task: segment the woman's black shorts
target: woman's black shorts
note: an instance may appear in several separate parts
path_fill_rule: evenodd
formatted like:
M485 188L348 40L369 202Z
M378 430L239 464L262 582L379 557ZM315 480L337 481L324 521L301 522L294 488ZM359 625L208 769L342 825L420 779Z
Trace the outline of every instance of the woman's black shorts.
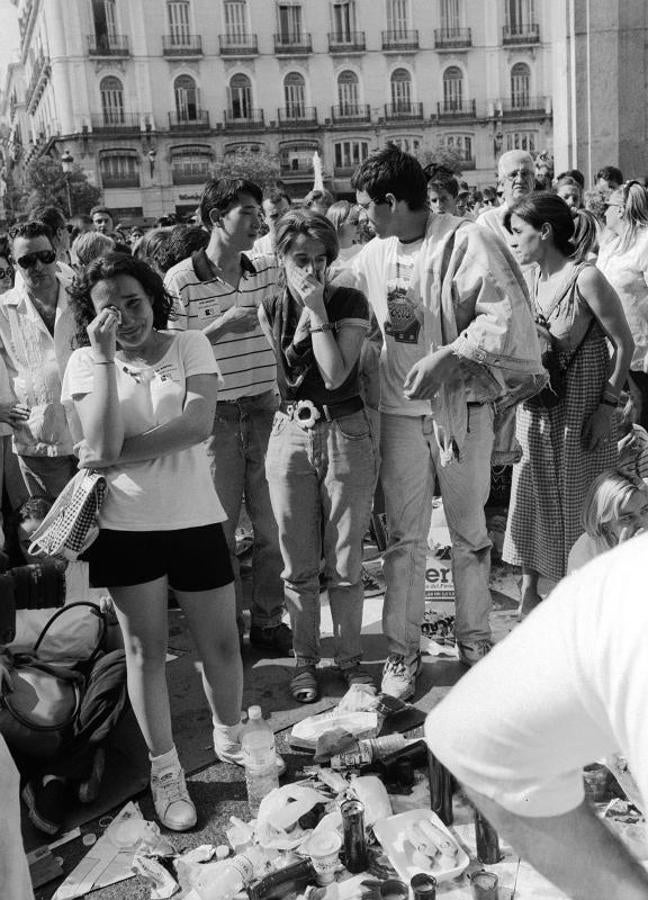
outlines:
M179 591L196 592L210 590L229 584L234 578L222 524L216 523L204 526L177 530L144 532L101 529L96 540L82 557L90 565L90 583L97 587L123 587L146 583L167 575L170 586Z

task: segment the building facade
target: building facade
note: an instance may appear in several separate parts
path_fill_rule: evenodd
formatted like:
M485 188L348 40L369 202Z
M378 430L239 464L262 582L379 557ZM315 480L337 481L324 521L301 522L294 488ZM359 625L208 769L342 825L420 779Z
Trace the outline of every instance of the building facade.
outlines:
M533 151L552 148L552 125L554 0L167 0L12 0L18 11L22 60L8 71L3 115L8 129L6 157L17 173L37 154L61 155L66 149L103 192L105 203L120 216L152 216L193 209L213 162L242 147L267 150L279 159L283 181L291 194L303 195L313 184L313 153L320 152L326 184L339 195L349 192L351 171L373 150L391 141L421 156L442 144L460 153L466 180L475 184L493 184L497 155L516 146Z

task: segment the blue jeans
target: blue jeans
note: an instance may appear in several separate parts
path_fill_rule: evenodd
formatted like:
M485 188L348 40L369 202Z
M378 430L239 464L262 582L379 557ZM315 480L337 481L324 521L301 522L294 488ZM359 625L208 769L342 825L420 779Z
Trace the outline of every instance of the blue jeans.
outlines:
M243 604L239 565L235 550L235 532L238 524L243 498L253 527L254 539L252 554L252 624L267 628L281 623L284 610L284 596L281 575L282 562L277 537L277 529L271 505L265 473L265 456L274 415L278 402L274 392L267 392L255 397L243 398L233 401L218 402L212 435L206 442L213 482L229 520L222 523L230 554L234 573L238 613L240 618Z
M283 413L276 414L267 453L266 468L272 503L279 530L279 539L284 563L283 578L292 621L294 650L298 664L318 664L320 657L319 637L320 623L320 562L324 559L324 574L329 595L336 645L335 661L341 668L348 667L359 661L362 655L360 640L364 596L361 575L363 537L368 526L377 472L377 452L366 411L362 410L329 422L321 419L311 430L305 430Z
M458 641L466 642L490 638L489 614L491 607L489 586L491 542L487 532L484 509L490 487L490 461L493 442L493 410L489 404L468 407L468 432L462 452L462 459L442 468L439 461L439 450L434 436L432 416L406 416L383 414L381 418L381 479L384 489L388 535L388 547L384 557L386 589L383 611L383 630L388 639L389 652L409 656L418 651L425 605L424 586L427 543L436 475L439 480L445 513L452 541L452 564L456 601L455 633Z

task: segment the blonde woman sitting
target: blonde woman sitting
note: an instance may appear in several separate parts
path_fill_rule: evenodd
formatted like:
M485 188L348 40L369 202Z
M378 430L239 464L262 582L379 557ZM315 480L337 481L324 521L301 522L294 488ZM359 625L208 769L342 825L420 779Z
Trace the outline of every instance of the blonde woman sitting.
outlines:
M580 568L600 554L631 538L648 526L648 487L645 482L631 479L617 468L602 473L593 482L584 501L581 520L584 532L572 547L568 560L568 574Z

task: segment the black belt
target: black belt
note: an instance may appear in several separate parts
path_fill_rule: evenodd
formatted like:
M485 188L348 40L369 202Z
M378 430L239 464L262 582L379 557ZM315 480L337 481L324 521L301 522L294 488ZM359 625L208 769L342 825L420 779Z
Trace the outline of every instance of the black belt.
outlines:
M330 421L359 411L364 408L364 402L359 395L346 400L329 404L323 404L315 401L307 400L282 401L279 408L281 412L298 421L310 420L314 408L325 420Z

